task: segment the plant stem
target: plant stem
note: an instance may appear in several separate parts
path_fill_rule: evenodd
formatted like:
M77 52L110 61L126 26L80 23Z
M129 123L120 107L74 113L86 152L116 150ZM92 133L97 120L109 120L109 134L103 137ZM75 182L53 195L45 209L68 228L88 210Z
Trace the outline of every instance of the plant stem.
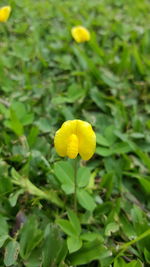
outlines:
M77 214L77 156L74 160L74 209Z
M148 236L149 234L150 236L150 229L149 229L143 233L136 238L124 244L120 247L120 251L121 250L116 257L117 258L122 255L124 251L128 249L128 247L129 247L140 240Z

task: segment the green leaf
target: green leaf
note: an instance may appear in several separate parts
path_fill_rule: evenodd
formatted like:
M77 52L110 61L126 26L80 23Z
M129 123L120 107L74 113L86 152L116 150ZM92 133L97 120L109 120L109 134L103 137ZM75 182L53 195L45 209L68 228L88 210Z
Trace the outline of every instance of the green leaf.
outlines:
M106 199L109 199L111 195L113 190L114 180L114 173L112 172L110 172L106 174L102 177L100 185L101 188L106 188Z
M136 238L136 234L133 224L124 216L119 216L120 218L120 224L121 224L120 226L122 230L123 233L127 236L129 240L133 240L131 239Z
M90 178L91 173L89 168L87 167L80 167L77 172L77 183L78 187L84 187L88 185Z
M57 226L52 224L48 224L45 230L44 239L44 243L42 251L42 266L45 267L53 266L53 264L60 264L66 255L67 251L66 243L61 237L59 230Z
M115 136L115 132L116 128L115 125L109 125L109 126L105 128L104 135L105 137L108 141L110 145L113 145L117 139L116 134Z
M115 144L111 147L109 148L100 147L97 147L96 152L99 155L106 157L117 154L122 154L127 153L132 151L132 149L128 143L124 142L120 142Z
M118 223L114 222L108 224L107 225L105 229L105 235L107 236L111 236L111 234L117 232L119 229L119 227Z
M18 257L19 249L19 244L16 240L12 240L8 242L5 248L4 263L6 266L10 266L14 264L15 264L16 261Z
M107 110L106 101L103 94L95 87L91 89L90 94L93 101L102 111L106 112Z
M10 113L9 109L6 108L5 105L4 105L0 103L0 112L6 117L4 118L9 118L10 117Z
M36 220L34 216L32 216L28 218L26 223L24 225L21 232L20 243L20 254L23 259L28 259L33 249L37 247L41 241L43 237L43 234L41 230L39 228L38 230L38 225Z
M136 153L148 169L150 170L150 159L148 154L144 152L137 146L133 143L130 143L130 146L133 147L134 152Z
M150 264L150 251L148 251L145 247L144 249L144 255L147 262L148 263Z
M51 130L51 126L48 119L42 118L40 118L40 119L36 121L36 124L41 131L44 132L50 132Z
M86 91L85 90L85 89L80 87L78 84L75 83L73 84L70 86L69 86L67 94L67 99L66 97L67 102L73 103L79 99L80 99L85 96Z
M15 112L16 113L19 120L22 124L23 126L28 125L32 123L34 118L34 113L29 113L28 114L27 109L24 103L15 101L14 100L11 106L11 107Z
M80 235L82 236L80 236L82 240L88 241L92 241L91 242L97 239L98 240L102 242L104 241L103 237L101 237L103 236L96 232L86 232L82 234Z
M79 250L80 249L82 245L82 241L79 237L75 237L71 236L72 237L68 237L67 242L68 249L70 253L72 253Z
M23 127L24 126L32 124L34 119L34 114L32 113L28 113L30 114L27 114L23 117L22 122Z
M11 128L16 134L17 135L20 137L21 136L25 133L24 132L23 126L18 117L16 113L12 108L10 111L10 120L11 118L10 124Z
M0 236L7 235L8 233L8 224L6 218L1 215L0 216Z
M135 178L136 178L143 188L147 194L150 194L150 181L148 177L146 178L143 176L137 173L128 172L124 172L124 174L130 177Z
M95 202L92 197L87 191L83 190L81 190L81 189L77 191L77 197L78 201L82 207L86 209L86 210L93 211L96 207L96 206Z
M19 196L25 192L23 191L25 190L22 189L18 190L10 194L9 199L10 204L13 208L16 204Z
M77 236L80 235L81 231L81 228L79 220L75 212L69 209L68 209L67 213L68 213L69 220L72 225L74 228L77 234Z
M115 259L114 263L114 267L125 267L126 263L125 262L122 258L117 258L119 259Z
M35 144L39 133L39 129L35 126L34 125L31 129L29 134L27 138L29 146L31 147Z
M129 143L124 142L120 142L115 144L114 144L112 148L112 154L122 154L127 153L132 151L132 148L127 144Z
M113 88L119 88L121 84L120 85L120 81L119 77L116 76L111 72L107 69L103 69L105 68L101 69L101 79L108 85Z
M26 267L33 267L40 266L42 264L42 260L41 258L42 252L41 248L38 248L33 251L32 252L28 259L25 261L26 265Z
M67 106L63 106L63 109L62 106L60 111L64 117L65 120L74 120L75 118L73 112L72 114L72 110L71 107Z
M138 46L134 45L132 47L132 52L136 62L136 64L138 68L140 73L143 74L145 73L145 65L143 64L141 56L140 51L138 51Z
M133 261L128 264L128 267L143 267L143 263L139 260L136 261L136 260Z
M0 249L2 247L6 240L10 238L9 235L4 235L6 234L0 236Z
M60 227L67 235L76 237L77 232L76 231L76 230L68 220L63 219L59 219L58 218L57 223Z
M61 184L62 186L62 188L66 194L70 194L74 192L74 171L72 165L67 162L61 161L56 163L55 162L54 168L54 172L57 178Z
M12 191L13 188L11 180L7 177L4 177L3 174L0 176L0 194L7 194L7 193Z
M80 265L90 263L92 261L100 258L100 255L104 255L103 254L106 250L106 248L102 245L101 244L98 240L96 240L92 242L88 242L84 244L82 248L78 251L70 255L69 258L71 265L75 266L76 265Z
M112 152L110 148L98 147L96 149L96 153L101 156L106 157L110 156L111 154L112 156Z
M96 133L96 140L97 144L104 146L109 147L110 145L108 141L105 137L98 133Z
M126 263L122 258L119 258L115 259L114 263L114 267L143 267L143 265L141 261L139 260L136 261L136 260L131 261L130 263Z

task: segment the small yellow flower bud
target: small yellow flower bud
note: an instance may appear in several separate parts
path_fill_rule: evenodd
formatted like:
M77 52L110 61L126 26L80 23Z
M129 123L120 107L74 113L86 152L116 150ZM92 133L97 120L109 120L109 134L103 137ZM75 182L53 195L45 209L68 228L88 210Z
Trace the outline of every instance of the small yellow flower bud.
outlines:
M89 160L93 155L95 151L96 143L96 136L94 131L89 123L81 120L69 120L65 122L64 122L61 127L56 133L54 138L54 142L55 148L58 154L63 157L67 156L72 159L76 158L76 157L79 153L83 160Z
M71 33L76 42L80 43L82 42L89 41L90 39L90 33L85 27L81 26L76 26L71 29Z

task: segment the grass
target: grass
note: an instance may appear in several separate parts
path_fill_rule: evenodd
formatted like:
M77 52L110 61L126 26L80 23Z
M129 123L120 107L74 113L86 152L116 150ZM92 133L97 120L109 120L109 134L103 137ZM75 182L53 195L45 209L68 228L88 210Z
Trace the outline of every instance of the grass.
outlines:
M150 6L148 0L118 0L68 1L50 0L28 1L11 0L3 1L1 5L10 4L12 8L12 13L7 23L0 23L0 183L0 266L55 267L83 266L116 267L141 267L150 265L150 157L150 139L149 135L150 127L150 96L149 92L150 80L150 55L149 51L150 35L149 23L150 17ZM85 162L78 158L79 168L77 175L77 197L78 213L74 211L73 194L74 190L73 177L73 164L72 160L60 158L56 153L53 145L55 132L63 122L71 119L81 119L91 123L97 136L97 146L95 155L89 161ZM91 34L90 42L78 44L73 40L70 31L74 25L83 25L88 28Z

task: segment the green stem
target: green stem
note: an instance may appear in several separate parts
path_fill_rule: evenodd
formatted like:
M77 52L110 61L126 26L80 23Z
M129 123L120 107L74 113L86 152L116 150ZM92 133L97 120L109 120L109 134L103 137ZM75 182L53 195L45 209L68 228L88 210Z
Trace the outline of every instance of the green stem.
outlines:
M60 207L63 207L63 203L62 202L55 191L51 190L47 191L44 191L35 186L30 180L26 177L21 176L13 167L11 171L12 177L12 182L16 185L20 186L22 189L30 194L34 195L41 199L45 199L55 204Z
M117 258L122 255L124 251L128 249L128 247L129 247L138 241L148 236L149 234L150 236L150 229L149 229L143 233L133 240L130 241L121 246L120 249L121 250L116 257Z
M77 214L77 156L74 160L74 209Z

